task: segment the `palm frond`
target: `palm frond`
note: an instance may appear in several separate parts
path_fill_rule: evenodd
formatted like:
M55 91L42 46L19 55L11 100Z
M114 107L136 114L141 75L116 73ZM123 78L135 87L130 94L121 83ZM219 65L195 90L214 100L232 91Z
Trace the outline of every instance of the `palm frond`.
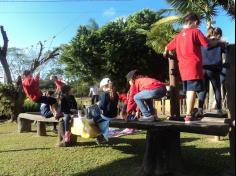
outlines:
M152 27L158 27L162 25L170 25L176 23L181 23L181 22L183 18L182 16L170 16L163 18L152 25Z

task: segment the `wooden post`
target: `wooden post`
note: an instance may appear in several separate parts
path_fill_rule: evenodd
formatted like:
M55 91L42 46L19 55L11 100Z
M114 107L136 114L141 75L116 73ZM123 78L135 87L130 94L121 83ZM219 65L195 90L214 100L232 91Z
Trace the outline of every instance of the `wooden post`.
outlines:
M18 117L18 132L21 133L26 132L30 132L31 130L31 121L29 120Z
M160 131L156 130L148 130L147 134L147 138L146 149L141 170L139 173L139 176L156 176L174 174L181 173L182 167L181 156L180 137L180 133L175 131L163 130Z
M228 50L227 60L226 61L229 65L230 66L228 70L227 69L226 84L227 96L227 100L229 111L229 117L231 118L232 124L232 126L229 135L230 141L230 145L232 161L232 169L228 175L236 176L235 175L235 125L233 125L234 122L235 124L235 45L229 45Z
M40 136L46 136L47 135L46 132L46 127L45 122L43 122L37 121L37 135Z
M180 108L179 91L179 75L177 59L169 58L169 70L170 88L170 111L171 117L175 117L180 118Z

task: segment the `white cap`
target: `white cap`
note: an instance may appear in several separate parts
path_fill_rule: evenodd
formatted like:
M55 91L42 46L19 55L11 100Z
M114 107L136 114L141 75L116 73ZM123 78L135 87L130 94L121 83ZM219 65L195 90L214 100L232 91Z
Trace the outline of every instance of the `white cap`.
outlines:
M109 84L110 82L111 84L111 80L109 78L105 78L101 80L100 84L100 88L104 86Z

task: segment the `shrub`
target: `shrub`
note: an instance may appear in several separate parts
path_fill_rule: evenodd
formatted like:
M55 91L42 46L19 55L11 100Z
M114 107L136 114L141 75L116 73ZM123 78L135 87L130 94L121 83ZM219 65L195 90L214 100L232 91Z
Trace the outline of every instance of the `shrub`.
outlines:
M0 116L11 117L14 113L15 115L16 109L17 91L14 85L8 84L7 84L0 84Z
M23 110L23 112L39 112L40 110L40 105L31 101L28 99L26 99L24 103Z

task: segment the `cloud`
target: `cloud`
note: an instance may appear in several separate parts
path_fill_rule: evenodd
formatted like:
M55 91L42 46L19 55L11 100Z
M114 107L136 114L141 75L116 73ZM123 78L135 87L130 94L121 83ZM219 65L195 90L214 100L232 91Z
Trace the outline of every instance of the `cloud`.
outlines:
M116 10L112 7L110 8L105 11L104 11L103 15L106 16L115 16L116 14Z

